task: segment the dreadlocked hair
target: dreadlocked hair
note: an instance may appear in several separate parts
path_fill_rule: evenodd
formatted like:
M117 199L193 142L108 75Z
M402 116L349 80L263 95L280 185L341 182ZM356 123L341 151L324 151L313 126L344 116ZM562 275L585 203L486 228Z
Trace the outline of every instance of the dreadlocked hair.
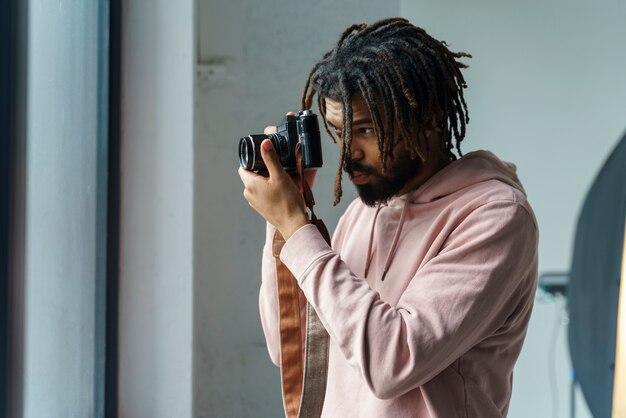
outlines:
M464 137L469 116L462 90L468 86L460 70L468 66L458 60L472 55L463 52L451 52L445 42L434 39L422 29L413 25L403 18L390 18L368 25L364 23L352 25L342 33L335 47L326 53L320 61L313 66L305 85L302 100L302 109L310 109L316 94L318 107L322 115L326 131L333 140L337 142L325 118L325 97L343 104L342 140L340 144L340 158L335 180L334 205L339 203L342 193L341 184L342 168L349 167L351 160L352 120L352 99L359 93L367 104L378 140L378 145L382 166L384 171L396 145L402 141L412 157L425 161L428 151L428 145L422 132L437 127L441 130L442 142L442 151L450 160L456 160L454 149L462 156L460 145Z

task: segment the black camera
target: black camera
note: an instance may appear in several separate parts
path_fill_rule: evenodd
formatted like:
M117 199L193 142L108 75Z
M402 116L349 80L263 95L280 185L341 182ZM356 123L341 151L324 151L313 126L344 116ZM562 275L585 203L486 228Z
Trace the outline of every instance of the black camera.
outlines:
M317 117L311 110L303 110L297 116L287 115L277 127L277 132L273 134L254 134L241 138L239 144L239 158L241 167L256 172L265 171L266 167L261 155L260 146L263 140L270 139L279 158L282 167L288 172L297 172L297 166L295 150L297 144L301 143L302 153L302 164L304 169L321 167L323 163L319 127Z

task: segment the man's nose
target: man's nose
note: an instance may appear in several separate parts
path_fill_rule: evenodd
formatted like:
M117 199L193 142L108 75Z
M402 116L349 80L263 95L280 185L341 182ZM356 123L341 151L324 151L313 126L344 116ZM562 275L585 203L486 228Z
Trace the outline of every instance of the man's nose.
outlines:
M360 160L364 158L364 154L362 150L353 142L351 145L351 156L352 160Z

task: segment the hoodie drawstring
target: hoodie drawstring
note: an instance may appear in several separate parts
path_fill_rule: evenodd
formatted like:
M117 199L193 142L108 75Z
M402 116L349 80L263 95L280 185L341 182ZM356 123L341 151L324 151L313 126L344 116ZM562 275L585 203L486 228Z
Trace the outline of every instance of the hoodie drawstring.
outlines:
M384 281L391 264L395 255L399 241L409 204L410 204L410 200L407 196L400 218L391 247L387 255L381 280ZM368 254L365 269L365 279L367 277L373 256L372 248L374 235L375 225L381 206L379 203L372 224L368 248Z
M375 227L376 221L382 205L379 203L372 223L369 240L367 253L368 255L366 261L365 271L364 275L366 279L367 278L369 270L370 265L373 257L372 247Z

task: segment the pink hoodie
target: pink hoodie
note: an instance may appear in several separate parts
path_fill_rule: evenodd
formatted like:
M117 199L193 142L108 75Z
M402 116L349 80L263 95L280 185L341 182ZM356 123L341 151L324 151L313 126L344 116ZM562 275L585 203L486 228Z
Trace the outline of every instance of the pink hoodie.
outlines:
M286 242L280 258L295 276L303 293L316 310L331 339L327 392L322 416L332 418L356 417L485 418L506 416L511 395L512 371L521 349L533 305L537 276L537 224L513 165L503 162L489 152L480 151L469 154L445 167L415 191L396 198L378 208L367 207L358 199L351 203L339 222L330 248L312 224L302 227ZM262 323L271 359L279 364L278 318L274 260L271 253L272 226L268 226L268 241L264 249L260 309Z

